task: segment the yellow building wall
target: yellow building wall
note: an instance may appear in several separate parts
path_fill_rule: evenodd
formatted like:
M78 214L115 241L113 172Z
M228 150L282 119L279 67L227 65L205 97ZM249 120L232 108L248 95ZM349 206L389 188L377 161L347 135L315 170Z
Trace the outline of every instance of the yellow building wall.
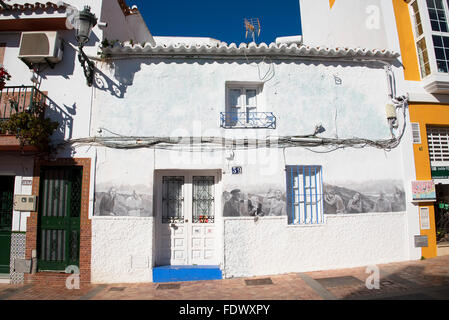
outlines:
M420 124L421 141L421 145L413 144L417 180L431 180L431 170L428 147L426 125L442 125L449 126L449 105L433 104L426 104L410 103L409 108L411 122L416 122ZM394 9L404 71L404 80L415 81L421 80L418 60L409 8L408 4L403 0L392 0ZM426 258L436 257L437 253L436 238L435 215L433 203L420 203L418 207L428 207L429 211L431 230L420 230L421 235L427 235L429 242L428 247L422 248L422 256Z
M409 8L407 3L403 0L392 0L394 9L397 28L398 35L401 52L401 56L403 64L404 74L405 80L416 81L420 81L420 74L418 60L416 52L416 48L414 38Z
M431 169L427 138L427 125L436 125L449 126L449 105L437 104L410 104L409 109L411 122L416 122L420 124L421 144L417 144L413 145L417 180L431 180ZM421 230L421 235L427 235L429 240L429 247L425 248L422 248L422 255L426 258L434 257L437 255L436 238L435 215L433 203L420 203L420 207L425 206L429 208L431 228L430 230Z

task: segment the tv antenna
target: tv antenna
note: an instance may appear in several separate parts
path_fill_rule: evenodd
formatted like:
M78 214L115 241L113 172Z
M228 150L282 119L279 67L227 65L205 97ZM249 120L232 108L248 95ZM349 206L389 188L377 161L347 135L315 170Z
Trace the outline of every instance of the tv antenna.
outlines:
M245 40L248 36L248 34L252 36L253 42L255 42L256 33L258 37L259 36L260 36L261 27L260 22L258 18L246 18L244 19L245 31L246 29Z

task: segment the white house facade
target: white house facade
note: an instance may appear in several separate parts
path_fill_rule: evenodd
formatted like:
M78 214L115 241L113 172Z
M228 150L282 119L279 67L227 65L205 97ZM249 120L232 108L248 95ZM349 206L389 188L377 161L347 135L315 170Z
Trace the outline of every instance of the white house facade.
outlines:
M102 283L157 282L243 277L362 266L421 258L421 249L415 246L415 235L419 234L418 209L412 204L411 181L415 179L410 122L408 116L399 45L395 29L393 5L385 2L369 4L380 8L379 28L362 30L372 42L359 44L336 28L332 37L312 32L319 11L337 9L327 1L300 1L303 37L281 38L273 44L227 44L215 39L151 36L137 9L129 8L124 1L73 1L79 9L86 3L99 19L85 51L95 66L92 87L86 86L83 70L76 58L76 47L69 46L61 63L38 72L42 79L40 91L47 92L57 113L52 117L68 127L62 134L61 126L51 139L58 151L26 158L16 150L0 158L1 175L15 177L14 194L37 195L38 205L35 212L13 212L12 231L25 231L22 263L32 260L30 274L24 275L29 281L67 276L63 272L72 264L80 269L82 282ZM29 83L28 67L17 58L17 48L7 43L17 41L23 31L0 35L6 46L4 65L13 76L7 85ZM64 229L54 224L60 217L77 210L78 214L66 220ZM75 43L73 29L61 32L65 41ZM11 256L11 275L18 273L14 268L16 257ZM78 260L70 256L77 240ZM21 183L27 177L33 181L30 187ZM333 40L326 46L325 37ZM360 7L360 16L367 13Z

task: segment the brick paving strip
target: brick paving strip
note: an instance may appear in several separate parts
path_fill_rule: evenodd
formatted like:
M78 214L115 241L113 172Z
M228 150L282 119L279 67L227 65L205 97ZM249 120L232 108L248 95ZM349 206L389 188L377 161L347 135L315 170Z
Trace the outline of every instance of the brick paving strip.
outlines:
M386 299L390 298L403 299L442 299L446 300L449 299L449 286L433 286L429 287L420 285L414 282L404 278L400 276L394 272L386 272L381 270L380 274L382 279L390 280L405 286L410 289L405 295L403 292L394 292L379 294L374 294L360 299Z
M0 300L5 300L17 294L21 293L25 291L33 286L34 285L30 284L17 288L10 288L3 291L4 293L0 295Z
M337 300L337 297L327 290L317 281L306 274L304 273L299 273L300 278L310 287L321 297L326 300Z
M370 290L365 286L364 281L368 277L364 267L296 273L249 278L239 278L199 282L186 282L175 284L162 284L150 283L89 285L80 290L68 290L64 287L50 287L39 284L34 284L15 286L0 286L0 300L7 299L45 300L64 299L95 300L145 299L158 300L162 299L208 300L212 296L218 300L250 300L254 299L263 300L275 299L284 300L296 299L303 300L384 300L449 299L449 255L430 260L395 263L379 265L381 290ZM167 286L169 290L162 289Z
M412 281L406 279L393 272L386 272L380 271L381 278L382 278L396 282L412 289L416 289L421 288L423 287Z
M392 292L380 294L374 294L363 297L352 297L348 300L449 300L449 288L446 286L434 287L422 287L420 286L415 289L407 290L407 293L401 292Z
M94 288L84 295L79 298L79 300L89 300L91 299L106 288L108 286L103 284L104 285L99 285Z

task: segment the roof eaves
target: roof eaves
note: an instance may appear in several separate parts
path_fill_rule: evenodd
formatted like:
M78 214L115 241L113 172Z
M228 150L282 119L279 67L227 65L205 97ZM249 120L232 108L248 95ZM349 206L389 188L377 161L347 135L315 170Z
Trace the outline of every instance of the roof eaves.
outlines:
M125 16L131 15L139 13L139 12L138 8L134 6L132 8L127 5L126 0L117 0L120 7L122 11Z
M42 10L40 11L60 10L65 9L66 5L63 4L59 5L55 3L51 2L42 3L38 2L33 3L35 4L29 3L20 4L14 3L12 4L8 3L9 8L6 8L2 6L0 6L0 13L3 12L15 12L19 11L20 13L28 11L33 11L31 12Z
M254 43L247 44L243 43L238 46L234 43L229 44L205 45L187 45L183 44L167 45L159 45L153 46L148 43L143 46L139 44L133 45L126 43L122 46L117 46L104 48L103 52L112 56L117 55L193 55L203 56L205 55L216 56L254 56L256 55L300 57L350 58L354 59L358 58L369 59L386 59L391 60L399 57L399 53L385 49L345 48L312 47L304 45L292 44L279 44L272 43L269 45L262 43L258 45Z

